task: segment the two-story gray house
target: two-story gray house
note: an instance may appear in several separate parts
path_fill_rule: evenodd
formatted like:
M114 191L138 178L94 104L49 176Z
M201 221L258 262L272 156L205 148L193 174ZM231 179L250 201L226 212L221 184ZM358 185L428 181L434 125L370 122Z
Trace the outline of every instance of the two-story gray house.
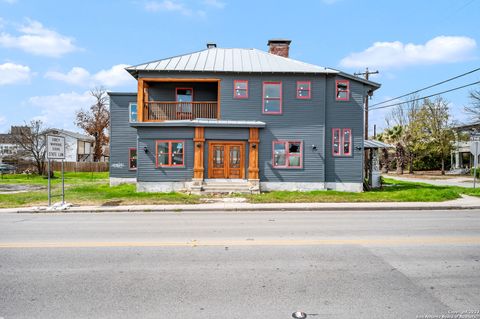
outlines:
M364 120L363 104L366 97L379 88L379 84L336 70L301 62L288 57L290 40L269 40L269 53L255 49L225 49L209 43L205 50L133 66L126 69L138 82L138 91L134 93L109 92L111 119L110 179L112 185L125 182L136 182L138 191L163 191L185 190L194 192L223 190L232 191L307 190L329 189L355 191L363 191L363 134Z

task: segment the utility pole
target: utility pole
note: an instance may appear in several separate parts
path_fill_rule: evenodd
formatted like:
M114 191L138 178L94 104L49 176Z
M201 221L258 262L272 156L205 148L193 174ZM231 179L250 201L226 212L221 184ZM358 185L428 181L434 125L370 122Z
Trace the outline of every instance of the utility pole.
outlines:
M369 129L368 128L369 124L368 117L369 119L368 109L368 105L370 94L365 95L364 110L364 139L368 141L368 133ZM369 156L369 152L365 150L364 155L364 178L368 178L369 180L368 173L369 169L368 160ZM378 70L374 71L369 71L368 67L366 67L365 72L355 73L353 74L356 76L364 76L365 80L369 80L369 75L372 74L378 74L379 72Z
M365 98L364 107L364 112L365 138L367 141L368 137L368 131L369 123L368 118L369 120L368 108L369 96L368 94ZM377 71L369 71L368 66L365 71L366 72L354 73L355 76L365 76L363 77L367 80L369 80L369 75L372 74L377 74L379 73L378 69Z

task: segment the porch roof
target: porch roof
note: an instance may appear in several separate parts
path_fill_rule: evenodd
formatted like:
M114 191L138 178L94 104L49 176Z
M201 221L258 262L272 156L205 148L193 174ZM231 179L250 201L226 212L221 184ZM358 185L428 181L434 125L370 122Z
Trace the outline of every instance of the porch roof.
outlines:
M238 120L228 120L206 119L196 119L194 120L174 120L159 122L139 122L129 123L133 127L214 127L237 128L249 128L251 127L262 128L266 126L265 122L258 121Z
M377 149L390 148L394 148L394 146L390 144L385 143L380 141L374 140L364 140L364 148L367 149Z

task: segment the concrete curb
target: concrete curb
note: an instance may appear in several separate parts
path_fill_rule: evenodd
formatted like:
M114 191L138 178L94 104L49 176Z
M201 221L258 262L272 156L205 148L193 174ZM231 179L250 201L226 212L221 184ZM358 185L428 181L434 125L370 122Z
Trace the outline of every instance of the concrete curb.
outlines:
M217 205L213 206L205 205L183 205L163 207L161 205L153 207L144 207L140 206L132 207L74 207L64 210L48 211L44 209L23 208L1 209L0 213L23 213L27 214L38 213L140 213L171 212L175 213L184 212L256 212L295 211L394 211L417 210L472 210L476 209L480 210L480 205L433 205L429 206L425 205L406 205L382 206L378 205L364 206L331 205L327 206L283 205L278 205L272 206L268 204L250 204L237 207L227 205L221 206Z

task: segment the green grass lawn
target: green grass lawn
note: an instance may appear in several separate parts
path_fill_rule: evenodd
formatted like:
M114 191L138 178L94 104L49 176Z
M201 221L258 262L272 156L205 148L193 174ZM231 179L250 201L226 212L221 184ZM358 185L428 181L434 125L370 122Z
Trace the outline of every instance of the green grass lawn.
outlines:
M293 202L297 203L308 202L418 202L438 202L460 198L462 193L475 196L480 196L480 190L476 190L458 187L438 186L434 186L429 184L399 181L388 178L384 178L384 188L361 193L357 193L333 191L318 191L302 192L278 191L248 196L248 200L253 203L289 203Z
M136 192L135 185L127 184L123 184L118 186L110 187L108 180L108 172L102 173L65 173L66 201L78 205L99 205L110 206L144 204L193 204L199 202L199 197L197 196L180 193L152 193ZM4 179L0 179L0 184L16 184L44 186L45 190L27 192L12 194L0 194L0 208L46 205L48 200L47 191L46 187L48 182L44 177L38 176L28 176L20 174L3 175ZM52 195L61 195L61 180L59 172L55 172L55 176L59 178L52 179ZM51 202L57 202L61 200L60 196L55 196Z
M280 191L251 195L233 195L245 197L252 203L266 203L341 202L435 202L457 199L463 194L480 196L480 190L467 188L443 186L435 186L427 184L403 181L385 178L383 189L360 193L329 191L322 191L300 192ZM66 201L78 205L99 205L110 206L144 204L194 204L200 202L200 197L181 193L148 193L136 192L135 185L126 184L110 187L108 181L108 173L65 173ZM0 208L47 205L47 193L46 189L47 179L40 176L29 176L17 174L9 174L0 179L0 184L16 184L40 186L44 189L27 192L12 194L0 194ZM52 192L55 196L60 194L61 184L60 174L56 172L57 178L52 180ZM60 200L58 196L53 198L52 203Z

